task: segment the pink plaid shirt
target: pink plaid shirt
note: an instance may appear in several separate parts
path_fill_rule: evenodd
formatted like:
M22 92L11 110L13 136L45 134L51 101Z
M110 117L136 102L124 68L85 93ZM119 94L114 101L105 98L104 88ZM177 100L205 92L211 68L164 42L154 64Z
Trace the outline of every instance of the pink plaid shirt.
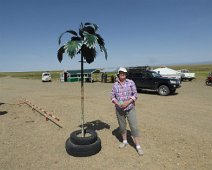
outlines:
M132 109L135 105L135 102L137 99L137 91L134 81L127 79L126 78L125 83L123 86L120 82L118 78L115 83L113 85L111 94L111 98L112 102L115 100L120 103L121 102L128 101L126 100L132 99L134 102L133 102L127 106L124 110L128 110ZM117 105L116 108L119 108Z

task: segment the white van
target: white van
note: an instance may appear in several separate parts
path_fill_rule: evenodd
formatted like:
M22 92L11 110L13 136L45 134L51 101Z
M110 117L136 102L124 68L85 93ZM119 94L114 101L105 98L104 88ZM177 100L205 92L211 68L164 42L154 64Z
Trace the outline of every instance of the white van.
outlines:
M42 73L42 82L51 82L51 74L49 72L46 72Z

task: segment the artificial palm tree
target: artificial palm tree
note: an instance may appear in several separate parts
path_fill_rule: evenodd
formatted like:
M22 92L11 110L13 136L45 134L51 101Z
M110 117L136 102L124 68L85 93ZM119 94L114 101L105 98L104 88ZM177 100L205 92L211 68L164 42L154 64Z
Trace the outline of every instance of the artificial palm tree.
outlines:
M96 51L96 45L98 44L101 52L104 52L106 60L107 58L107 51L105 47L104 39L98 34L96 32L98 31L98 27L96 24L90 23L84 23L86 24L81 23L79 29L79 34L76 32L72 30L68 30L62 33L59 38L59 45L61 44L61 40L62 36L66 33L68 33L72 34L71 40L66 43L59 48L57 55L59 62L61 62L63 58L63 54L66 52L71 59L77 55L78 54L82 55L81 56L81 106L81 120L82 134L84 138L84 85L83 87L84 81L83 66L84 60L89 64L93 62L96 57L97 52Z

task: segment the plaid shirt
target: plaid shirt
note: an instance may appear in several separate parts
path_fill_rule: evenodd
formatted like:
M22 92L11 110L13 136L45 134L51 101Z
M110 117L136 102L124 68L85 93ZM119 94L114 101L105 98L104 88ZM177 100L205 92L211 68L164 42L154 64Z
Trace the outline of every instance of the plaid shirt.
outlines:
M115 83L113 85L111 94L111 98L112 102L115 100L120 103L121 102L128 101L126 100L132 99L134 102L133 102L127 106L124 110L124 111L129 110L131 110L135 105L135 100L136 102L137 96L137 91L134 81L127 79L126 78L125 83L123 86L120 82L118 78ZM116 107L117 109L121 109L117 106Z

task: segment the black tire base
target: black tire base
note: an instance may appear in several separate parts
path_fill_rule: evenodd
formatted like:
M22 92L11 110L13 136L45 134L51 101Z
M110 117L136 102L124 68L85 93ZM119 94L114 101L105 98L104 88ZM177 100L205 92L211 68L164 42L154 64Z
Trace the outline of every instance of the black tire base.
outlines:
M77 135L81 134L81 130L79 130L75 131L70 134L70 139L73 144L80 145L88 145L94 143L97 139L97 133L93 130L85 129L85 134L91 134L87 137L81 137Z
M78 145L73 143L70 139L70 138L67 139L65 145L66 150L69 155L76 157L86 157L94 155L98 153L101 149L101 141L99 137L97 137L97 139L94 143L87 145Z

